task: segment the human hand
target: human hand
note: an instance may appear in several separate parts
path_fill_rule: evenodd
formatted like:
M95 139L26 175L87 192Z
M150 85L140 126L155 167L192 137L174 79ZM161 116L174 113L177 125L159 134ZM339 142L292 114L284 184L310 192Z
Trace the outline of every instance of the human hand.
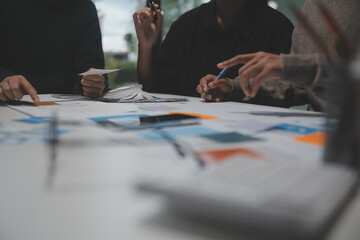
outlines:
M220 79L216 80L216 76L214 75L207 75L200 80L200 84L197 87L197 92L202 95L207 92L210 87L212 89L211 90L209 94L204 95L204 98L208 101L212 101L219 102L221 101L231 92L232 84L229 79Z
M39 98L35 89L29 82L26 78L20 75L14 75L16 76L11 76L6 78L0 82L0 100L5 101L21 99L25 93L29 94L34 103L38 103L39 102Z
M160 9L158 4L154 5L156 12L151 11L151 9L147 7L142 10L138 11L133 14L133 19L135 26L136 32L139 42L140 47L148 48L152 48L156 43L162 28L163 16ZM155 22L155 15L157 19Z
M280 78L284 68L284 65L280 55L273 54L262 52L257 52L259 53L239 55L235 57L224 62L217 64L220 69L227 67L235 66L239 64L244 64L244 66L239 69L239 74L240 84L246 96L255 97L259 89L262 82L266 80L273 79L278 79Z
M91 98L97 98L101 96L102 95L105 88L105 80L104 76L100 75L85 75L81 81L83 92L84 96Z

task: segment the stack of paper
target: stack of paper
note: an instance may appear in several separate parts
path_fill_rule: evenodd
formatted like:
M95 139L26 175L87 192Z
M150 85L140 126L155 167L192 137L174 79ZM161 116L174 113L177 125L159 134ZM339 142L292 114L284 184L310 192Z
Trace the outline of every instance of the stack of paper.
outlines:
M160 98L153 95L142 90L142 85L135 84L137 85L132 85L113 89L104 94L101 98L93 99L92 100L107 102L132 103L145 102L178 102L187 101L187 98ZM84 100L89 99L83 96L74 94L53 94L52 97L57 99L68 100L66 101L77 100Z
M172 102L187 101L187 99L185 98L161 98L154 96L151 94L142 90L142 85L141 85L135 84L137 85L132 85L114 89L111 90L105 94L104 94L102 98L101 98L97 100L108 102Z
M146 92L142 91L142 86L140 85L129 85L131 86L127 86L110 90L110 91L105 94L104 94L103 98L113 99L118 100L153 100L158 99Z

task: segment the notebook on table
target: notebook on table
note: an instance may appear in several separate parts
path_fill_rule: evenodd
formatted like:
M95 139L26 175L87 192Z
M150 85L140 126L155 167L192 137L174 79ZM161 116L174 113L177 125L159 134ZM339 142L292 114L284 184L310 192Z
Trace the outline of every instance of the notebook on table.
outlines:
M349 168L337 165L326 164L298 163L279 161L262 161L249 158L232 160L192 177L167 181L163 179L144 179L138 183L138 188L145 191L164 195L168 205L184 214L227 224L247 229L251 228L256 230L257 234L263 234L266 239L320 239L324 237L339 214L358 187L358 175Z

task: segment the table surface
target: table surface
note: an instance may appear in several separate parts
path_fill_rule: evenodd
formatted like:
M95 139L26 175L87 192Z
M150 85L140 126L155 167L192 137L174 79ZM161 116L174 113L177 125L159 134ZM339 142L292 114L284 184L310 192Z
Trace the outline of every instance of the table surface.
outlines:
M0 145L0 240L43 239L61 240L122 239L190 239L194 240L207 239L248 239L223 230L209 227L198 222L191 222L175 217L164 208L164 201L161 197L140 192L135 188L136 182L145 175L189 175L201 171L193 159L180 157L171 144L161 141L144 141L139 136L141 132L119 132L101 128L86 122L82 125L58 125L64 134L60 135L57 149L55 172L51 172L51 147L41 139L47 138L48 123L32 124L14 120L29 119L27 115L5 106L0 106ZM253 135L264 140L256 143L241 143L234 145L222 145L222 147L247 147L270 153L269 158L281 158L285 161L302 161L321 162L323 148L321 147L294 141L296 133L283 131L265 131L258 133L250 132L254 123L262 125L290 124L311 127L320 127L324 122L323 115L302 111L229 102L225 103L206 103L199 99L190 98L188 103L145 103L139 104L107 103L106 108L119 110L99 112L96 116L105 116L137 114L158 115L171 111L204 114L217 117L217 119L203 120L200 127L223 132L234 131L243 134ZM360 196L357 195L332 229L328 239L359 239L360 233L358 226L360 219ZM194 137L186 137L181 141L188 141L195 151L220 147ZM86 102L91 106L101 108L98 102ZM35 130L44 132L37 135L33 134ZM67 102L59 105L70 105L75 103ZM27 128L31 133L23 133ZM37 108L50 108L46 106ZM122 108L125 112L120 114Z

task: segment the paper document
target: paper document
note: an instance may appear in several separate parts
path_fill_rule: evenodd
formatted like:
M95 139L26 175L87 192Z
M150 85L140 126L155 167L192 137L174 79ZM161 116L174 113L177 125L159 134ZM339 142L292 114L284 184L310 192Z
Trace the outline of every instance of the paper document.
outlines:
M105 94L104 95L102 99L102 100L106 101L123 102L172 102L187 101L187 99L183 98L161 98L154 96L151 94L142 90L142 85L135 84L137 85L132 85L111 90Z
M149 94L142 92L142 86L140 85L129 85L131 86L127 86L113 89L104 94L103 98L125 100L131 100L131 99L135 100L139 100L144 98L151 99L156 98Z
M78 74L83 76L86 75L101 75L110 73L115 72L120 70L122 69L107 69L109 70L105 69L91 69L91 70Z
M38 105L41 105L41 103L52 102L57 102L72 101L77 100L88 99L84 96L82 96L78 94L39 94L40 104ZM22 99L22 101L33 102L33 101L29 95L24 95Z
M259 121L252 119L248 119L250 120L245 120L230 124L228 126L233 129L238 129L236 130L248 133L258 133L269 129L274 127L275 125L274 123L270 122L265 123L265 121Z
M153 95L142 90L142 85L134 84L136 85L132 85L113 89L104 94L101 98L95 99L94 100L105 102L112 102L131 103L154 102L183 102L188 100L185 98L159 98ZM73 99L74 100L78 100L82 98L87 98L80 95L70 94L57 94L52 96L57 98L65 100L65 99L69 100Z
M71 102L62 102L61 104L48 106L42 106L38 107L34 106L7 106L10 108L27 115L31 117L52 117L55 112L60 119L86 119L92 117L99 117L111 115L119 115L124 114L138 110L137 106L129 104L124 104L119 107L115 108L113 105L95 101L75 101Z

